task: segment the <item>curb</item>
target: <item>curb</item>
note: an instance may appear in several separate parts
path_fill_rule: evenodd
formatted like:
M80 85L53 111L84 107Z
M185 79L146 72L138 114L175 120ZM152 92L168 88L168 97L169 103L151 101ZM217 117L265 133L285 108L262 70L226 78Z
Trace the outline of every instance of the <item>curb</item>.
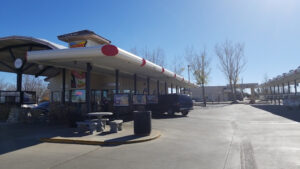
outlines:
M103 140L105 141L96 141L84 140L74 139L56 138L40 138L40 141L44 142L55 143L73 144L93 145L114 145L131 144L145 142L157 139L158 138L161 136L161 133L159 132L158 131L156 135L149 138L137 140L118 141L112 141L114 142Z

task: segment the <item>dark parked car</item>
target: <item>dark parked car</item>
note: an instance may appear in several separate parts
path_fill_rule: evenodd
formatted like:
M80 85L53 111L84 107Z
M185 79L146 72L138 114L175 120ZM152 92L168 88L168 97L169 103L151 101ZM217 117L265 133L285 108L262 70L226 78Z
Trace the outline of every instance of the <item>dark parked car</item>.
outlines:
M33 107L33 109L42 110L44 112L49 112L49 102L47 101L45 102L43 102L39 104L35 107Z
M177 112L181 112L183 116L184 115L186 116L189 112L189 111L193 109L193 103L191 97L187 95L171 94L167 94L169 95L160 95L158 98L158 104L154 104L149 106L149 109L154 113L158 113L162 114L166 112L170 115L174 115Z

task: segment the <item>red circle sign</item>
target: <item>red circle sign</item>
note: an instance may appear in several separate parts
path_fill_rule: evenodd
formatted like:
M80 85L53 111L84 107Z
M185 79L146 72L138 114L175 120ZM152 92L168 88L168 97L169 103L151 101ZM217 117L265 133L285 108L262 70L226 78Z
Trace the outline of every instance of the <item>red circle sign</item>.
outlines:
M142 62L143 63L139 66L143 67L146 63L146 61L143 57Z
M104 45L101 49L102 53L107 56L114 56L118 54L118 48L116 46L112 45Z

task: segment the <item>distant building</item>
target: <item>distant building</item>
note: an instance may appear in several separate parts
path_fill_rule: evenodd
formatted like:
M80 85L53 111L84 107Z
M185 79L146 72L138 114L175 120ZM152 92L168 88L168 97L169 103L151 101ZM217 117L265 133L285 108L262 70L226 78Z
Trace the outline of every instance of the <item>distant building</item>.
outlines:
M230 86L228 85L224 86L205 86L205 94L207 101L211 101L215 102L222 101L228 101L233 100L233 95L232 97ZM251 88L251 95L254 94L254 89L257 88L258 84L256 83L248 83L246 84L237 84L238 87L237 92L237 100L242 100L244 96L244 94L241 89ZM198 100L201 101L203 100L202 90L201 86L200 88L191 88L192 98L198 101Z
M230 93L230 89L229 89L225 86L205 86L205 94L207 98L207 101L216 101L214 102L221 101L227 101L229 98L228 94ZM199 88L191 88L192 98L198 101L198 100L201 101L203 100L202 88L201 87Z

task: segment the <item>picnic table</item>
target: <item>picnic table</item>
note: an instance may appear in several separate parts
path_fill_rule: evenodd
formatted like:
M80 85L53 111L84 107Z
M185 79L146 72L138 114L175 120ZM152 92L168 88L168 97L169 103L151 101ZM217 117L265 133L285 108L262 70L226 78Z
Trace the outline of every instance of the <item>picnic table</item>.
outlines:
M87 116L92 117L97 117L96 121L97 123L97 131L101 132L104 131L105 127L106 121L108 121L108 119L104 119L103 116L110 116L114 114L111 112L91 112L93 113L88 113Z
M98 118L98 119L102 119L103 116L110 116L114 114L111 112L93 112L91 113L86 114L89 116L94 116Z

